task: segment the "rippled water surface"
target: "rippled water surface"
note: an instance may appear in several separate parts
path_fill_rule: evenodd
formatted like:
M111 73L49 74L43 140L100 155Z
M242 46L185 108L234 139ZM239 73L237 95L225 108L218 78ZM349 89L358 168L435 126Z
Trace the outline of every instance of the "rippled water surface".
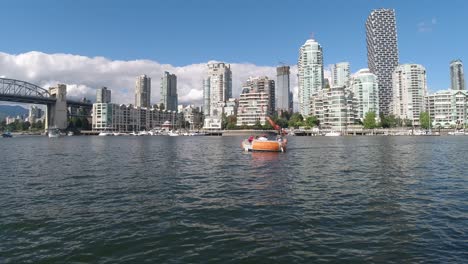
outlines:
M18 137L10 139L0 139L0 263L256 263L379 262L464 263L468 258L468 172L467 159L468 137L290 137L287 153L243 153L240 149L240 137L67 137L56 139L41 137Z

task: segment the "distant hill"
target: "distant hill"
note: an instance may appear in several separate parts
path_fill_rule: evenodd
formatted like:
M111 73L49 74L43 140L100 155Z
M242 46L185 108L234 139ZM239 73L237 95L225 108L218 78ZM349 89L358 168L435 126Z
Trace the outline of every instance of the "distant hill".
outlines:
M0 105L0 121L2 121L8 116L14 116L28 114L29 112L29 110L21 106L15 105L14 106L10 105Z

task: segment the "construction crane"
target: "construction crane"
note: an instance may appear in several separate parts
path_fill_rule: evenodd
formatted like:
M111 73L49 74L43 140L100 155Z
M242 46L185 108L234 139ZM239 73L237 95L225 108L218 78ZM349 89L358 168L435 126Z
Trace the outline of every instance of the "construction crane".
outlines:
M285 134L287 133L278 125L268 116L267 115L266 119L274 129L274 130L278 131L279 136L280 135Z

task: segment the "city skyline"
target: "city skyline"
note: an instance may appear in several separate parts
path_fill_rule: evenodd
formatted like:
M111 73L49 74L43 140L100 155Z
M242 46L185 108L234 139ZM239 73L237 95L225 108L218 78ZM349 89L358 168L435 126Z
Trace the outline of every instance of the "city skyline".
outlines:
M428 88L430 92L446 89L450 87L449 63L456 59L466 60L466 52L459 48L467 41L452 43L445 41L446 49L438 49L437 53L430 53L431 56L408 56L408 53L416 54L429 47L436 47L433 38L442 33L444 27L451 27L450 32L455 39L459 37L455 29L461 26L456 19L448 16L445 7L438 7L440 16L428 16L424 19L417 16L421 23L409 23L409 11L415 9L415 3L406 4L384 1L355 3L356 13L346 26L330 28L329 22L306 26L296 23L286 31L289 42L278 48L274 45L259 51L254 42L246 50L240 46L220 54L214 49L207 50L197 42L199 38L193 39L195 47L204 48L191 56L175 55L174 48L167 49L160 44L155 52L146 52L141 54L107 53L122 47L114 43L106 49L99 49L99 44L92 53L71 45L64 46L50 45L46 50L40 47L45 38L39 37L33 42L24 42L20 45L15 45L16 41L22 38L12 38L0 44L0 76L25 80L45 87L61 83L67 84L70 96L93 98L96 89L103 86L108 87L114 91L113 98L119 103L130 103L133 90L130 79L144 73L153 78L153 88L159 87L159 79L165 70L178 75L179 101L184 104L191 103L201 105L203 96L200 83L204 75L204 66L211 60L221 61L232 65L233 79L233 97L239 97L243 80L253 76L267 76L274 79L276 67L282 61L291 66L291 89L294 94L294 101L297 105L297 71L296 62L298 54L297 49L314 33L316 40L323 46L325 76L330 75L329 66L342 61L349 61L351 75L363 68L367 68L367 62L365 38L365 21L372 9L382 7L395 9L398 32L398 43L400 55L400 63L415 63L423 65L427 70ZM81 8L92 3L76 4L66 2L56 8L66 10L75 5ZM27 2L7 3L5 7L15 10ZM160 100L158 91L153 90L151 101L156 103ZM330 40L330 34L339 39L346 38L346 45L339 45L340 41ZM341 13L348 4L343 1L337 1L340 5L336 12ZM113 9L126 4L118 2L110 8L112 12L121 12ZM328 10L330 5L319 2L316 4ZM163 57L161 53L173 54L170 59ZM290 16L292 7L286 7L285 12ZM270 8L277 9L279 5L274 2ZM419 44L420 39L425 39L424 46ZM346 32L347 27L352 27L353 32ZM173 45L181 45L175 38ZM263 25L265 30L272 30L268 26ZM205 1L200 6L206 5L210 1ZM253 9L258 8L258 4L253 4ZM134 48L129 48L129 53L134 52ZM23 29L21 23L17 29ZM194 3L186 2L189 6ZM259 58L257 53L264 57ZM179 33L186 32L181 29ZM46 40L49 45L51 40ZM465 4L460 1L459 5ZM182 56L186 61L181 60Z

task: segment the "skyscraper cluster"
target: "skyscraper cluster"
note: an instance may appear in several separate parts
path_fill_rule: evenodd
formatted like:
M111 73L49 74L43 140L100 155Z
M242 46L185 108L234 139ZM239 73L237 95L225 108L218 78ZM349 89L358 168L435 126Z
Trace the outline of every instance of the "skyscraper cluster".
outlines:
M368 17L365 24L366 30L368 69L362 69L351 75L349 62L341 62L330 65L331 80L325 80L323 74L323 48L315 39L309 39L300 47L298 63L299 105L299 112L304 116L316 116L324 127L339 128L363 120L368 112L375 112L377 117L381 115L386 116L392 115L415 125L420 125L420 113L427 111L436 121L439 116L444 120L446 126L468 121L466 117L467 99L462 61L454 60L450 64L451 88L452 92L442 92L434 96L428 95L425 66L417 64L399 64L396 21L394 9L378 9L372 11ZM438 100L448 102L447 96L452 98L452 104L437 104ZM443 112L450 112L447 108L454 109L450 118L445 115L437 115Z

